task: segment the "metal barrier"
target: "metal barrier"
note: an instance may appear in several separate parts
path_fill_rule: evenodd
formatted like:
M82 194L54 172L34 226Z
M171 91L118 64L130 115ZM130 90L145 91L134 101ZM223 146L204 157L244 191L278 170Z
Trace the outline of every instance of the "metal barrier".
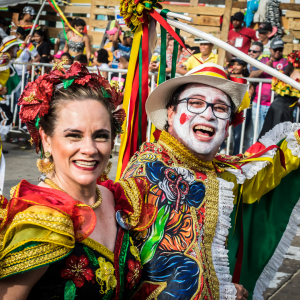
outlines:
M272 79L250 78L244 78L250 83L258 83L259 87L258 91L257 104L255 124L251 124L254 126L253 135L253 143L255 143L260 132L258 132L259 120L259 114L261 107L261 101L262 83L271 83ZM42 76L45 72L45 68L49 67L52 68L53 64L30 63L20 62L13 62L14 65L22 65L22 79L21 92L23 92L24 87L26 70L26 66L31 66L31 81L35 80L34 79L35 67L42 67L41 74ZM229 136L226 140L226 155L233 154L234 138L233 130L232 125L229 130ZM245 121L242 125L241 131L239 153L242 153L244 149L245 139L246 122L247 116L247 108L243 114L245 118ZM112 73L117 73L120 81L122 74L129 72L127 69L114 69L110 68L104 69L104 68L99 71L108 72L108 80L111 81L111 77ZM14 114L13 119L13 123L16 124L17 112L17 105L13 108L14 100L14 93L11 97L11 110ZM157 76L157 73L148 72L151 77L150 85L151 93L155 88L155 76ZM148 142L150 140L151 128L151 123L148 118L147 139ZM300 112L299 108L297 108L296 118L296 122L299 122ZM86 67L91 71L97 71L100 70L96 67ZM115 146L120 146L120 138L116 137ZM10 132L20 132L21 122L19 122L19 130L15 130L11 129ZM275 93L272 90L271 98L271 102L273 102ZM64 69L69 69L71 65L64 65ZM176 74L176 77L179 77L183 75ZM252 123L252 120L249 121Z

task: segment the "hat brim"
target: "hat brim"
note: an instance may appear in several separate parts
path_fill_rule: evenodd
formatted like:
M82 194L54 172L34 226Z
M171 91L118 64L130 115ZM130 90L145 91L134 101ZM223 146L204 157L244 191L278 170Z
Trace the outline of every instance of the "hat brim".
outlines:
M18 45L24 42L18 39L16 42L14 42L11 44L5 47L2 51L2 53L6 52L7 50L13 46Z
M225 79L207 75L190 75L171 79L161 84L151 93L146 102L146 111L149 118L156 128L163 130L166 123L168 119L166 106L170 98L174 91L182 85L192 83L200 83L217 88L227 94L231 99L236 106L236 110L238 108L248 88L248 84L242 84L231 81Z

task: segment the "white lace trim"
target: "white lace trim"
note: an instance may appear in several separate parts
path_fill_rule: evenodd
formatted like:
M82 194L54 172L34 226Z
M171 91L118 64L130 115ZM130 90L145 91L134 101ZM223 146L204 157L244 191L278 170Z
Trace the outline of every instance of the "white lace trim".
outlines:
M215 234L212 245L212 258L214 266L219 282L220 300L235 300L237 291L232 281L232 276L230 275L229 266L228 251L225 247L225 242L228 235L228 231L231 226L231 222L230 215L233 209L234 205L233 206L234 196L232 191L235 183L228 182L221 178L218 178L219 182L219 212L218 221Z
M243 184L246 179L246 177L247 176L243 175L241 170L237 169L236 169L229 168L225 170L232 174L236 176L237 182L237 184Z
M288 136L295 133L295 131L300 129L300 124L298 123L285 122L277 125L271 130L264 135L259 141L261 143L266 147L270 146L275 145ZM257 161L255 162L251 162L243 166L242 165L242 170L247 179L251 179L261 170L266 167L270 163L267 161ZM273 158L278 150L272 149L260 157L268 157ZM295 144L289 146L293 148L295 150Z
M253 296L253 300L264 300L263 295L264 291L269 287L270 282L274 277L278 268L282 265L284 257L289 248L291 244L292 240L296 234L298 226L300 223L300 198L292 211L289 221L280 241L273 255L265 267L257 281L254 289Z
M299 158L300 158L300 145L296 139L296 138L293 131L292 133L289 134L286 139L287 143L288 150L289 149L290 149L293 155Z

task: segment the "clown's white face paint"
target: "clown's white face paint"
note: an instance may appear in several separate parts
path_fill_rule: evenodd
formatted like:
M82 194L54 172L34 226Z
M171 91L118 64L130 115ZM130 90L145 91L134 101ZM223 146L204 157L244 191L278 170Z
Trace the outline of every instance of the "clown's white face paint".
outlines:
M175 112L171 109L168 110L169 133L171 134L190 150L200 158L207 161L211 161L213 159L222 143L227 135L229 124L229 119L225 120L219 119L214 116L211 107L207 108L203 113L198 115L190 112L187 109L187 102L183 101L177 107L177 111ZM230 106L230 99L224 92L216 88L202 84L189 84L181 94L179 98L180 99L191 97L202 99L209 103L222 103Z

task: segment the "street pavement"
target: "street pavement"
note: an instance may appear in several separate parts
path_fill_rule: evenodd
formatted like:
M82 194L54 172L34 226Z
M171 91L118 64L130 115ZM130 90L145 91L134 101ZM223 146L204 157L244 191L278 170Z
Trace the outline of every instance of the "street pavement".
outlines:
M269 287L264 294L264 300L296 300L300 299L300 230L299 228L297 234L293 240L291 245L285 257L283 264L279 269L275 277L271 282ZM3 144L3 149L9 151L9 153L4 155L6 164L6 168L4 188L4 196L9 199L10 188L18 184L23 178L33 184L38 184L38 178L40 174L36 166L36 162L39 157L34 148L30 147L28 143L23 143L13 144L5 142ZM117 165L118 153L113 153L111 161L114 163L110 174L108 176L114 181L117 169Z

